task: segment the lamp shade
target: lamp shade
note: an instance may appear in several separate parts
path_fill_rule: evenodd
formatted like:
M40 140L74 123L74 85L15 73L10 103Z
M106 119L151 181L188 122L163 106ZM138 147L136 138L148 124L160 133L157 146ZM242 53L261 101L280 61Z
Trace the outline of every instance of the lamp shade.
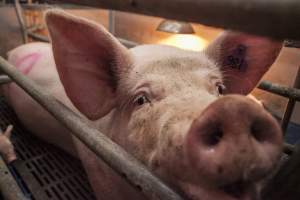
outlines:
M171 20L163 20L159 25L156 30L159 31L171 33L180 34L194 34L195 32L191 24L186 22L177 21Z

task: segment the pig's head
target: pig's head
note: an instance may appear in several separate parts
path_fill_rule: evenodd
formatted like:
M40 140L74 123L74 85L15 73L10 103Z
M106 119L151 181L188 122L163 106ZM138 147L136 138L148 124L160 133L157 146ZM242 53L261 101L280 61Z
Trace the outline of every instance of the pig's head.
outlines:
M68 96L80 112L96 123L103 123L103 117L109 121L103 131L124 148L143 162L146 166L170 185L189 199L198 200L219 200L254 199L256 185L272 170L280 155L282 143L282 137L276 121L255 102L239 94L248 94L254 87L276 58L281 48L281 44L266 38L262 38L240 33L226 32L221 35L203 52L192 52L166 46L154 45L145 45L128 50L123 46L101 26L83 19L72 16L56 10L48 12L46 18L52 41L54 55L59 75Z

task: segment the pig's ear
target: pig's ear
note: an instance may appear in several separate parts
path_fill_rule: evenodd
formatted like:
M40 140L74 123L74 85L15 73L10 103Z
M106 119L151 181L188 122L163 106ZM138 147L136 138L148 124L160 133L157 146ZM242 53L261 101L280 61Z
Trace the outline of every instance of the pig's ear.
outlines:
M214 41L209 46L205 51L209 58L213 59L221 68L226 88L226 93L232 93L247 94L251 92L265 73L266 73L277 57L282 47L282 43L268 38L267 38L229 31L223 33Z
M126 71L130 65L130 60L129 51L122 45L109 33L102 26L84 19L68 14L60 10L51 10L46 13L45 17L51 39L54 57L57 69L67 95L80 112L84 114L90 119L94 120L100 118L109 112L116 104L116 91L120 74Z

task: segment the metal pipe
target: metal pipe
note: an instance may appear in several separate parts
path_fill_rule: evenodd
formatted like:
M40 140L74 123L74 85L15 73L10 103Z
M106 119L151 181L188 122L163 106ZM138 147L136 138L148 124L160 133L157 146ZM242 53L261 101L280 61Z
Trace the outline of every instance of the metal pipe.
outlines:
M0 85L5 84L12 82L12 80L6 75L0 75Z
M300 39L300 0L250 0L246 1L242 0L162 0L78 0L47 0L45 1L50 3L59 2L64 2L116 10L173 19L190 22L194 22L222 28L236 30L273 37L280 39Z
M20 189L17 183L9 171L9 170L4 162L2 158L0 158L0 186L1 196L6 200L28 200L24 195Z
M109 32L113 35L115 35L115 14L113 10L109 10L109 25L108 29L109 27Z
M284 115L282 120L281 125L284 135L285 134L291 117L296 103L295 99L289 99ZM300 89L300 68L299 66L295 82L294 83L293 87L297 89Z
M27 28L27 32L30 32L35 33L33 32L41 30L45 29L45 26L40 24L41 25L35 25Z
M23 16L22 9L20 5L19 0L15 0L14 3L14 5L18 21L20 25L22 33L23 43L27 43L28 41L26 26L24 22Z
M94 152L98 157L102 158L105 162L134 186L143 192L149 199L174 200L183 200L180 196L167 186L163 182L153 175L136 159L102 133L93 127L89 121L79 116L67 107L43 90L31 80L26 77L13 66L0 56L0 69L5 73L30 95L34 99L55 117L60 122L70 130L73 134L76 137Z
M262 81L258 86L258 88L275 94L292 99L293 99L296 101L300 101L300 89L286 87L279 84L272 83L268 81Z
M49 42L51 41L47 38L49 37L43 36L44 35L34 33L30 31L27 32L28 36L35 40L43 42Z

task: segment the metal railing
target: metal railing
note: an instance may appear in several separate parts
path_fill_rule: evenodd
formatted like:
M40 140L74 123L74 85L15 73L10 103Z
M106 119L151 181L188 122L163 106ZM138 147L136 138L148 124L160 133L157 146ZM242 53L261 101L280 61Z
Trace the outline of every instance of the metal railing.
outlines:
M48 2L72 3L131 12L201 23L214 26L233 29L258 34L265 35L281 39L300 39L300 2L297 0L289 0L285 1L279 0L266 1L254 0L246 2L242 0L151 0L117 0L113 1L109 0L86 0L82 1L74 0L67 0L63 1L50 1ZM63 124L72 131L74 135L84 143L94 152L134 186L140 190L148 197L160 199L183 199L180 196L154 176L142 165L134 158L113 142L103 134L91 126L86 120L81 118L50 95L41 90L38 86L24 76L2 58L0 58L0 69L5 73ZM299 75L294 85L295 89L264 81L258 87L258 88L289 98L289 103L282 122L283 129L285 129L290 118L295 102L300 100L299 79ZM39 40L48 41L46 37L38 35L34 33L34 26L30 29L26 29L22 17L22 11L20 6L16 3L16 9L23 34L24 42L29 37ZM295 148L290 145L285 145L287 151L292 152ZM1 77L0 82L8 83L10 79L6 77ZM133 46L137 45L129 41L123 40Z

